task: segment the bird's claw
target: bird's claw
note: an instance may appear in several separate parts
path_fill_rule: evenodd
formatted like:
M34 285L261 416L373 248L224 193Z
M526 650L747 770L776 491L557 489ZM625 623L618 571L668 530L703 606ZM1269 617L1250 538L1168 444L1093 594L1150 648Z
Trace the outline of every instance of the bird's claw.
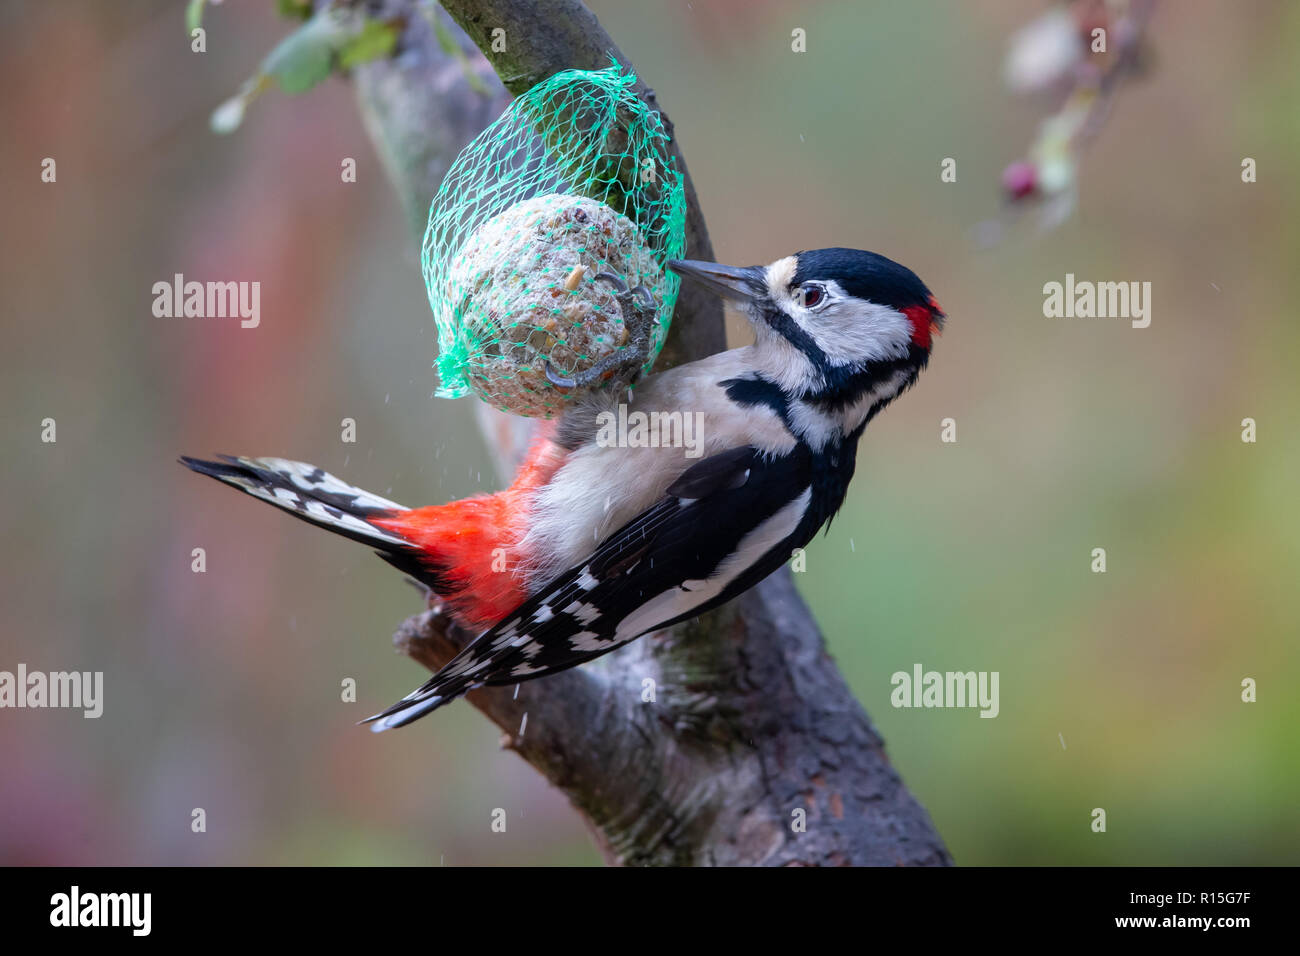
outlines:
M544 367L548 381L559 390L566 392L575 388L585 388L600 384L627 361L627 356L616 352L587 369L567 377L558 375L547 360Z
M556 373L549 360L546 360L544 364L544 371L547 379L553 386L564 391L570 390L578 385L574 378L562 376Z
M597 274L594 278L607 284L614 290L615 297L625 309L629 306L626 297L630 294L640 298L645 308L658 308L652 293L643 284L629 290L627 283L622 277L614 273L606 271Z
M553 386L562 391L595 386L601 384L623 369L634 373L646 360L649 353L649 329L657 307L653 294L643 284L631 289L622 277L612 272L600 272L593 278L610 286L621 309L625 322L633 334L631 343L602 359L591 367L568 376L559 375L547 360L544 367L546 378Z
M604 282L614 289L616 296L620 296L625 295L628 291L628 287L625 281L615 273L606 271L598 273L595 277L595 280Z
M650 290L643 285L639 285L632 290L632 296L640 296L645 308L657 310L657 304Z

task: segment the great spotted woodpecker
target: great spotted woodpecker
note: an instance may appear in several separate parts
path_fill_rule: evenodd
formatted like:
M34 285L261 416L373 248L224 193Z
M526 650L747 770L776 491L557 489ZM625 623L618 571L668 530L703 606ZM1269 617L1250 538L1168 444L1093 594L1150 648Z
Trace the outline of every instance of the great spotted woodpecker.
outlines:
M512 486L502 492L413 510L353 487L311 465L274 458L181 459L187 465L330 530L374 547L381 557L415 577L442 598L455 621L481 634L420 688L368 721L376 731L404 725L478 686L513 684L574 667L656 629L693 617L745 591L779 567L839 510L854 472L858 439L869 420L914 382L925 365L944 314L917 275L880 254L831 247L787 256L765 267L733 268L701 261L672 261L671 269L738 303L755 328L756 343L645 377L629 395L597 389L573 400L559 420L542 427ZM698 461L685 446L627 447L597 440L600 419L623 400L630 411L700 414Z

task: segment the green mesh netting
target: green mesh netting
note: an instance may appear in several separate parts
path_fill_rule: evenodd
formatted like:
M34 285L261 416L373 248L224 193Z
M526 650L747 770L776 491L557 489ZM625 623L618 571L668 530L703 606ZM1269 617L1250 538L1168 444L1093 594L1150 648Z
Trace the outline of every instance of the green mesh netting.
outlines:
M646 361L602 384L620 387L651 367L666 337L680 281L665 265L683 253L685 208L683 181L674 164L660 117L632 92L637 78L615 64L606 70L561 72L521 95L456 158L432 203L423 245L423 273L438 331L440 396L459 397L471 390L499 410L549 419L582 390L558 390L545 376L544 362L563 377L585 370L611 354L634 347L636 314L625 315L610 283L596 280L597 273L615 273L630 287L644 286L656 301Z

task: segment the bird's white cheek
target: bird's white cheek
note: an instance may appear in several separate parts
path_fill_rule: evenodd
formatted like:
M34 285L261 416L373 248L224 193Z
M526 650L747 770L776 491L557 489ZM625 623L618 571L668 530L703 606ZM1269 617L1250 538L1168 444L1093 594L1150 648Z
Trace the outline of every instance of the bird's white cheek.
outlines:
M832 364L842 364L900 358L907 355L912 326L905 316L891 308L870 303L847 303L832 305L821 312L800 322Z

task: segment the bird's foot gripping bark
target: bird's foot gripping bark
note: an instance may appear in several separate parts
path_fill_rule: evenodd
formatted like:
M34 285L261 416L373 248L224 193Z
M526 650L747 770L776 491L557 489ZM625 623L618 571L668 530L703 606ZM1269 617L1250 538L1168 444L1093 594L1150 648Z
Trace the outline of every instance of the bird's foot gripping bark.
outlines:
M604 281L613 289L629 332L629 342L584 371L565 376L558 374L548 360L545 365L545 374L550 383L561 390L598 386L612 379L626 380L627 385L634 381L640 368L649 357L650 333L657 311L657 303L648 289L641 284L631 289L622 278L610 272L602 272L594 277L599 281Z

